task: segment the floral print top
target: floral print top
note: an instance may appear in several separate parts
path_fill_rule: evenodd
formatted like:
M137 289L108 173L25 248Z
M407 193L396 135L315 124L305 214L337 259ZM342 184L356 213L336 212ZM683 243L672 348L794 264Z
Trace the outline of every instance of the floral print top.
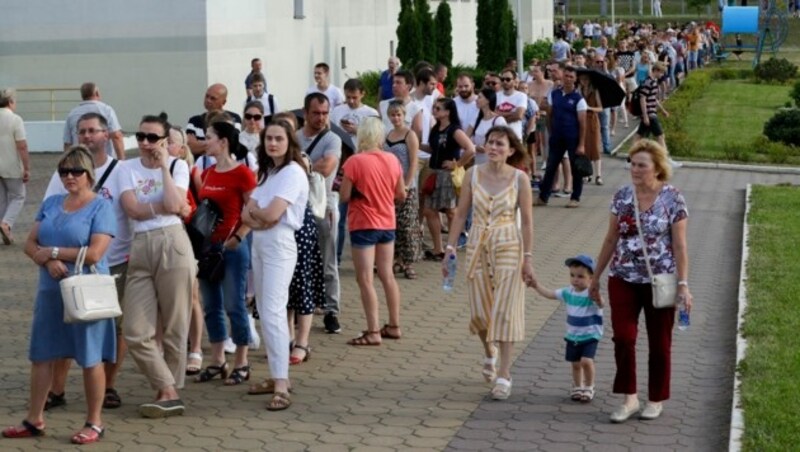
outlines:
M672 273L676 271L672 245L671 225L689 217L686 202L682 194L673 186L665 184L650 209L640 212L640 220L653 274ZM650 283L650 279L642 250L642 244L637 228L633 198L634 194L634 186L624 186L616 192L611 202L610 212L617 217L619 237L610 267L609 275L620 278L631 283Z

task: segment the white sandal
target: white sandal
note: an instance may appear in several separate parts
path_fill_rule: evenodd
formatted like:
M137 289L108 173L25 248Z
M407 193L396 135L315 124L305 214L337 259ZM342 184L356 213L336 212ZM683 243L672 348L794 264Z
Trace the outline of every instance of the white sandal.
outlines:
M512 384L512 380L499 377L495 380L495 385L491 392L491 396L493 400L504 400L508 399L511 393Z
M196 352L190 352L187 356L186 375L190 376L199 374L203 368L203 357L202 353Z
M485 357L483 361L483 366L481 373L488 384L495 380L496 376L495 363L496 365L496 357ZM488 369L487 366L491 366L491 369Z
M573 386L570 392L570 396L571 400L576 401L580 401L585 390L585 388L580 386Z
M592 401L594 397L595 393L594 388L593 386L587 386L589 387L584 387L582 393L579 398L580 402L584 403L588 403Z

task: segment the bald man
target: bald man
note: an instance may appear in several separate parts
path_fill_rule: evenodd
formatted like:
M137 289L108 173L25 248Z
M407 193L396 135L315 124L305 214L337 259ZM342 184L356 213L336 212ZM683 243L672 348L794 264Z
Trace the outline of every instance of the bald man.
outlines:
M226 104L228 92L227 87L223 84L218 83L210 85L205 94L204 101L205 113L191 117L186 128L187 138L187 143L195 157L205 154L206 149L205 132L207 126L206 121L206 117L210 111L223 111L231 117L238 130L241 129L241 118L238 114L231 111L224 110L224 105Z

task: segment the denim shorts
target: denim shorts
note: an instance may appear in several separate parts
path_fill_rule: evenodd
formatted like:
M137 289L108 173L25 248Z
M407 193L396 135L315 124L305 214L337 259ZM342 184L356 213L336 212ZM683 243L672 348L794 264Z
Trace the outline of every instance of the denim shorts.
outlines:
M374 246L378 244L383 244L390 243L395 241L395 230L366 229L366 230L350 231L350 238L351 246L355 248L365 248Z
M592 340L577 342L567 340L565 360L569 362L577 362L584 358L594 359L599 340Z

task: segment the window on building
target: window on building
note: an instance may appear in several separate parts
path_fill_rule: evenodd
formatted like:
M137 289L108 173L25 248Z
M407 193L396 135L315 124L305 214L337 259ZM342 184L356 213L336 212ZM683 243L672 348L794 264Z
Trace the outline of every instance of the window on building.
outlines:
M303 19L305 18L304 9L304 0L294 0L294 18L297 19Z

